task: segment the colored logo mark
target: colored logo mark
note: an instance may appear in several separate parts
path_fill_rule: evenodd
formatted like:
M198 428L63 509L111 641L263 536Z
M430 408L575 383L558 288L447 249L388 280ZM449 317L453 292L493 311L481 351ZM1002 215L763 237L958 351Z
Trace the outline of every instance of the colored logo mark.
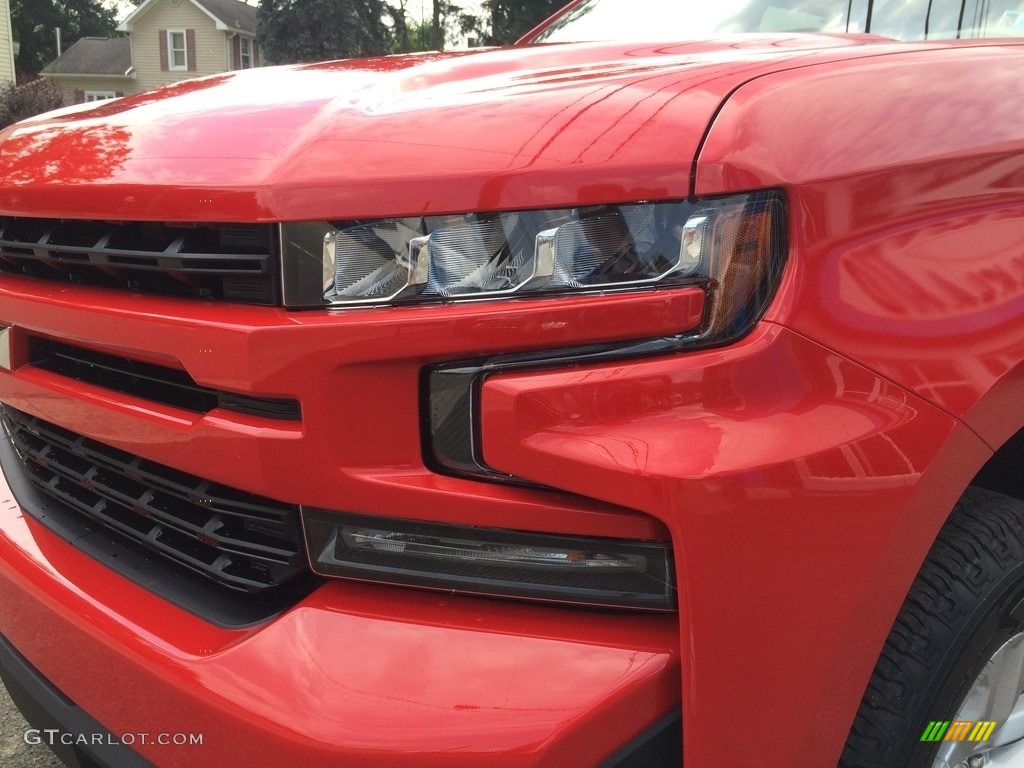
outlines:
M966 741L979 742L988 740L998 725L997 721L930 721L922 735L920 741L925 742L950 741Z

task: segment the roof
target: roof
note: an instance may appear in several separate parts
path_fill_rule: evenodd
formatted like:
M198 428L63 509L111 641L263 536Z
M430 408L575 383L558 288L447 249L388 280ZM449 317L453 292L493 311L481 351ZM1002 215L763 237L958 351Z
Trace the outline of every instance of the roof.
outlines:
M239 0L193 0L229 28L254 34L256 30L257 8Z
M126 76L133 65L129 37L108 38L102 37L82 37L68 48L54 61L49 64L42 70L42 74L55 75L64 74Z
M257 8L239 0L188 0L196 7L213 21L216 29L224 31L241 32L255 36ZM117 27L119 31L131 31L135 19L161 0L143 0L134 10L125 17Z

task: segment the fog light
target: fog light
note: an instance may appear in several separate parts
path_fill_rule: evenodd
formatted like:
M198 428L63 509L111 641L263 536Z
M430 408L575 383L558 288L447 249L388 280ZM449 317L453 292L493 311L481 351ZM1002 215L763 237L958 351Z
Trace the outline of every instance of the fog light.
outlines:
M671 549L668 543L582 537L474 527L348 514L305 508L303 514L307 544L314 570L325 575L456 591L613 607L671 610L676 606Z

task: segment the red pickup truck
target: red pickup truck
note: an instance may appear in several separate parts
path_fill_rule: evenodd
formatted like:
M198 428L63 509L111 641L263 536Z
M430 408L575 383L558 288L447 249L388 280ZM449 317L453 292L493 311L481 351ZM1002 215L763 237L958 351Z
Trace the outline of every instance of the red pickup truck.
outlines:
M1021 766L1024 749L1024 79L1024 12L995 2L733 0L722 4L580 0L510 48L245 70L40 116L0 133L0 626L0 674L35 734L71 766L606 766L928 768Z

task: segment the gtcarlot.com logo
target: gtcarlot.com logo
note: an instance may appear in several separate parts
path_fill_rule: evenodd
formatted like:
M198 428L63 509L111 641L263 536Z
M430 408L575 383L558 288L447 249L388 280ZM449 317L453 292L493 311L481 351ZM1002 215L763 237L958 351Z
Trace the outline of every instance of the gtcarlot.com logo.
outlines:
M37 745L44 744L51 747L56 745L73 746L109 746L122 745L126 746L155 744L165 746L195 746L203 744L203 733L151 733L147 732L133 733L125 733L118 736L110 733L99 733L69 732L56 729L38 729L30 728L25 731L24 740L27 745Z
M923 742L952 741L963 741L980 742L988 740L999 723L995 721L930 721L920 739Z

